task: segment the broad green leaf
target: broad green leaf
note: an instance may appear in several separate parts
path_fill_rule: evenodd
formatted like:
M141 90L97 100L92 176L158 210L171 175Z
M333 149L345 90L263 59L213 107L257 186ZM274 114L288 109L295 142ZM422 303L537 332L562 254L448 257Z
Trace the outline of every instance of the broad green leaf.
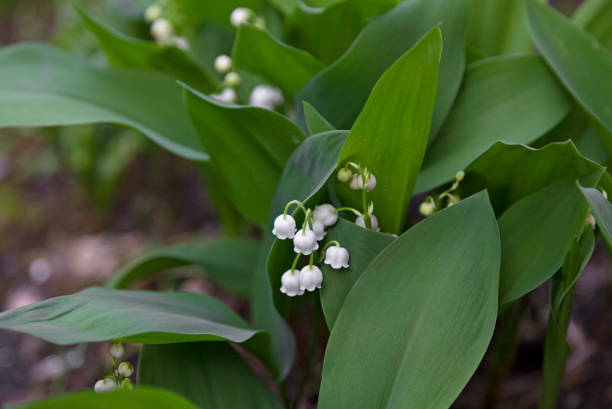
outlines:
M426 219L409 230L384 249L372 262L350 292L332 330L326 351L319 403L319 409L358 408L446 409L450 406L475 371L485 352L492 336L497 314L498 276L500 257L499 231L485 192L469 198Z
M251 280L253 267L258 249L258 243L254 241L245 239L221 239L213 241L192 240L150 251L136 258L117 272L107 284L108 287L120 289L169 269L182 266L194 265L202 268L204 272L228 290L246 298L250 295Z
M587 203L576 185L575 179L567 179L553 184L516 202L499 219L502 248L502 260L500 278L500 304L506 304L530 292L552 276L561 267L574 239L581 233L588 211ZM604 170L602 170L581 178L581 183L590 187L596 185Z
M339 166L351 160L365 166L375 174L378 182L375 190L371 192L371 200L376 204L376 213L382 230L398 234L403 230L408 206L421 165L427 144L436 95L436 89L438 81L438 70L442 48L442 36L439 28L434 28L410 50L394 63L379 79L354 125L340 154Z
M296 98L296 102L300 104L303 99L311 104L338 129L350 129L361 110L378 78L401 56L418 42L431 28L440 23L443 40L443 46L435 111L430 133L435 134L448 112L459 88L463 76L465 61L465 33L469 2L465 0L448 1L444 0L410 0L402 2L396 7L384 14L373 18L355 40L351 46L337 61L315 76ZM395 87L402 88L406 79L402 79Z
M571 248L567 255L562 269L552 277L550 292L550 310L547 327L542 370L542 394L539 409L555 409L561 382L564 372L567 357L570 351L570 347L566 340L566 335L570 319L571 313L574 284L590 258L594 248L595 241L592 229L588 228L583 234L581 240L574 240Z
M362 228L340 217L337 224L327 230L327 234L323 243L333 240L339 241L343 247L350 251L349 268L336 270L325 264L321 264L324 280L320 293L321 304L328 327L332 328L341 309L345 299L352 287L372 261L382 250L394 240L393 236Z
M525 0L473 0L467 38L468 43L490 56L496 55L530 51L531 45L525 6Z
M323 64L318 61L305 51L281 43L265 31L251 25L243 25L239 28L232 54L232 63L235 68L249 71L262 77L272 84L277 85L289 95L293 95L303 88L313 76L324 68Z
M599 190L594 188L584 188L580 187L582 193L589 205L592 213L601 232L608 244L612 246L612 206L609 201L605 198ZM607 194L611 194L612 192L607 192Z
M180 156L197 161L208 161L208 156L193 127L183 106L181 89L171 78L155 73L131 70L99 69L82 60L50 46L39 44L22 44L3 48L0 52L0 127L17 126L50 126L105 122L120 124L135 128L163 147Z
M275 217L283 211L286 203L293 199L306 200L320 190L335 170L339 152L346 138L347 131L333 131L308 137L294 152L288 161L278 186L270 212L256 264L252 293L252 313L254 325L265 330L271 334L271 353L277 365L277 376L282 379L287 375L293 363L295 352L295 341L289 329L277 311L274 300L280 295L280 276L283 272L268 272L268 260L272 247L275 243L275 239L271 232Z
M494 210L499 215L515 202L556 182L566 179L577 179L594 173L603 169L600 165L585 158L578 152L572 141L552 143L540 149L536 149L523 145L498 142L467 167L465 179L461 184L461 191L464 196L477 192L485 188L488 190Z
M110 392L97 394L93 391L79 392L58 397L51 398L19 404L5 406L6 409L108 409L126 408L126 403L130 409L198 409L193 404L178 395L162 389L143 387L138 387L132 390L118 390Z
M601 44L612 50L612 2L608 0L585 0L571 17L574 24L587 30L599 40Z
M304 100L303 105L306 126L310 135L331 131L336 129L313 107L308 103Z
M202 67L184 51L174 46L159 45L153 42L130 37L122 34L109 27L105 27L102 23L87 15L84 11L76 7L87 29L95 35L101 47L112 65L119 67L133 68L158 71L164 72L186 83L203 92L208 93L215 91L219 85L217 80L207 70Z
M436 139L427 151L415 190L417 194L432 189L453 178L456 173L464 168L497 141L512 143L529 143L539 138L561 121L570 109L570 101L556 80L538 56L523 56L497 57L478 61L468 68L462 88L448 117Z
M612 52L604 48L596 38L574 25L564 16L559 12L548 6L539 4L532 0L528 0L527 7L530 26L535 43L550 66L568 90L593 118L599 126L607 131L607 145L612 144Z
M0 328L26 333L59 345L115 340L126 342L155 344L181 342L228 340L235 342L244 342L254 336L258 331L251 329L240 317L224 304L213 297L192 293L115 290L104 288L92 287L71 295L57 297L1 313L0 318Z
M278 399L260 382L240 356L229 344L221 342L197 342L161 345L145 345L140 354L138 368L138 384L165 388L188 399L200 408L207 409L279 409L283 407Z
M239 211L248 219L260 224L265 222L274 192L285 163L295 148L305 137L298 127L285 117L277 113L260 108L223 103L200 93L192 88L186 87L185 96L187 108L196 129L204 145L213 158L230 199Z

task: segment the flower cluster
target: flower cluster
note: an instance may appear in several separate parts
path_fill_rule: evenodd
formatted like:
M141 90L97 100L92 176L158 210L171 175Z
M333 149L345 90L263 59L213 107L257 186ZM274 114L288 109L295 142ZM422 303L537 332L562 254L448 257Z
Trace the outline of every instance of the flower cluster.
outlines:
M97 393L108 392L117 389L123 389L128 390L133 388L133 385L130 379L134 372L134 368L131 363L126 361L122 362L117 365L117 361L123 357L124 353L124 349L122 343L113 343L109 351L112 358L112 374L96 382L94 386L94 391Z
M376 178L372 172L366 167L361 166L353 162L348 162L344 167L338 170L337 177L340 182L347 183L352 190L357 190L362 191L363 205L363 213L351 208L341 208L341 210L348 210L353 212L357 216L355 223L364 228L368 228L374 231L380 232L378 220L373 214L373 203L367 204L367 193L371 192L375 188L377 183Z
M419 205L419 212L426 217L430 216L438 210L446 207L450 207L458 203L461 199L459 195L456 192L459 186L460 182L464 179L465 175L464 171L460 171L456 173L455 179L451 187L436 196L430 195Z
M320 248L319 243L326 235L326 228L335 224L338 219L338 210L330 204L323 204L316 206L314 210L308 209L299 201L293 200L286 205L284 213L280 215L275 219L272 233L280 240L292 239L296 256L290 269L284 272L281 278L281 292L291 297L298 295L302 295L307 291L313 291L322 286L323 276L321 269L314 264L314 254ZM331 240L321 250L324 254L324 263L330 265L332 269L349 268L349 252L341 246L339 242ZM299 231L294 217L287 214L289 207L295 204L304 212L305 219ZM301 256L309 256L309 263L300 269L296 269Z

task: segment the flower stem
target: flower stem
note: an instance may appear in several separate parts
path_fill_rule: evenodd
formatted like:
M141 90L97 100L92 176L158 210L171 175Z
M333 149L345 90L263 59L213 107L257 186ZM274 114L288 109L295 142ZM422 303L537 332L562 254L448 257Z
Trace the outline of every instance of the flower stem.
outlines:
M311 252L309 259L309 265L311 270L312 270L313 264L314 252Z
M362 213L355 209L350 207L340 207L333 210L334 215L335 214L339 213L341 211L350 211L356 215L357 216L363 216Z
M296 204L306 215L307 211L305 207L304 207L303 203L298 200L291 200L291 201L287 203L286 207L285 207L283 215L286 216L289 208L291 205Z
M295 257L291 267L291 272L293 276L294 272L294 271L301 255L299 252Z

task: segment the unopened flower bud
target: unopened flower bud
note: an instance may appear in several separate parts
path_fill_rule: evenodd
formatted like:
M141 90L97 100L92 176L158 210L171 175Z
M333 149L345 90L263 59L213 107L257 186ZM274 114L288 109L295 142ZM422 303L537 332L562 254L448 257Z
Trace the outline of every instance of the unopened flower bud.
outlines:
M120 343L113 343L111 346L109 351L110 355L116 359L120 359L123 355L124 353L124 349L122 344Z
M297 295L302 295L303 292L300 288L300 284L299 271L287 270L281 277L281 286L280 291L288 296L293 297Z
M592 229L595 229L596 225L596 222L594 218L592 213L589 212L589 213L585 221L585 226L588 225L590 225Z
M311 253L319 248L319 246L314 232L307 227L304 229L300 229L295 235L293 239L294 245L294 250L296 253L300 253L304 255L310 255Z
M170 38L172 37L173 31L171 24L168 20L162 18L158 18L160 19L155 20L151 26L151 34L155 40L159 43L163 44L167 43Z
M121 389L126 390L130 390L134 387L130 379L128 378L124 378L120 385L120 387Z
M162 9L159 5L153 4L146 9L144 14L146 22L148 23L152 23L154 21L158 19L162 16Z
M241 78L239 74L235 72L231 72L227 73L224 79L224 81L227 86L235 88L236 87L240 84L241 80Z
M256 16L251 9L243 7L238 7L232 11L230 17L230 21L232 25L236 28L243 24L247 23Z
M284 100L281 91L278 89L270 86L264 85L258 85L252 89L249 99L249 104L253 106L261 108L270 110L274 110L279 105L283 104Z
M426 200L420 204L419 209L420 214L426 217L430 216L435 210L435 204L430 200Z
M352 178L349 185L350 189L355 190L361 190L363 185L362 186L361 175L357 174L353 174Z
M278 239L282 240L289 239L293 239L295 235L296 229L296 224L295 220L291 215L287 215L281 214L275 219L274 223L274 227L272 232Z
M108 378L103 379L96 382L94 386L94 390L96 393L100 393L107 392L114 390L118 387L116 383L112 378L108 377Z
M354 174L353 177L352 182L351 180L350 188L354 190L362 190L363 188L363 176L358 174ZM372 191L376 186L376 179L374 175L370 174L367 181L366 190L368 192Z
M307 265L301 269L299 277L300 285L300 290L314 291L317 288L321 288L321 284L323 279L322 273L318 266L311 265Z
M190 46L188 40L184 37L173 37L169 40L169 44L173 45L180 49L184 51L188 51L190 50Z
M352 171L347 168L343 168L338 171L337 176L337 177L340 182L347 183L351 180L352 176Z
M461 171L457 172L455 177L458 182L459 180L459 182L463 180L465 176L465 172L464 171Z
M216 71L222 74L224 74L228 72L231 68L232 64L231 58L229 56L225 55L220 55L218 56L217 56L214 62L214 67Z
M223 102L230 103L235 102L237 97L236 92L231 88L224 88L221 93L215 94L211 94L211 97Z
M313 216L315 220L318 220L323 223L324 226L331 226L335 224L338 219L338 215L335 211L335 207L330 204L322 204L316 206L313 212Z
M373 215L371 215L370 218L372 229L374 231L379 232L380 230L377 218ZM363 216L358 216L356 220L355 219L355 223L361 227L366 228L365 220Z
M133 374L134 370L133 365L129 362L121 362L118 367L117 370L119 374L125 377L129 377Z
M334 246L332 245L326 250L324 263L330 265L333 269L348 268L349 266L348 262L349 260L349 253L347 249L339 246Z

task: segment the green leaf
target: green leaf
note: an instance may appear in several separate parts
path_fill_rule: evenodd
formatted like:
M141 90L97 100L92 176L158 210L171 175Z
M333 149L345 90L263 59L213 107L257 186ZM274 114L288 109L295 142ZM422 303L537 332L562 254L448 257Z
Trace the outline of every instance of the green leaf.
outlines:
M138 367L138 384L161 387L174 392L188 399L199 407L205 409L282 409L281 403L257 378L239 355L229 344L221 342L203 342L160 345L147 345L141 350Z
M180 156L197 161L205 161L209 157L197 136L183 107L181 90L174 80L160 74L140 71L95 68L84 61L52 47L40 44L23 44L4 48L0 52L0 127L15 126L50 126L105 122L121 124L135 128L163 147Z
M609 245L612 246L612 206L609 201L605 198L599 190L594 188L585 188L579 187L584 197L587 201L598 226L602 234Z
M523 145L498 142L467 167L465 179L461 183L461 192L464 197L486 188L489 193L494 210L499 215L515 202L556 182L566 179L571 179L575 180L602 170L601 166L583 157L571 141L552 143L540 149L536 149Z
M361 227L340 217L337 224L327 230L326 241L336 240L340 242L342 246L348 250L350 255L349 268L336 270L325 264L320 265L324 275L324 281L320 293L322 307L328 327L332 328L341 309L346 297L356 281L360 278L364 271L381 251L394 240L393 236L372 231Z
M425 157L422 170L415 188L416 193L425 192L453 178L456 173L464 168L497 141L512 143L529 143L543 135L561 121L570 109L570 101L556 80L538 56L513 56L511 57L499 57L481 60L469 67L461 90L449 115L437 138L430 147Z
M186 87L185 96L187 109L204 146L214 159L219 171L219 175L226 189L229 198L240 212L248 219L260 224L265 223L273 195L285 163L296 147L305 137L298 127L285 117L277 113L260 108L223 103L200 93L192 88Z
M525 0L473 0L467 38L468 43L490 56L496 55L530 51L532 46L528 26L525 4Z
M306 125L310 135L336 130L315 108L311 106L308 102L304 101L303 104L304 113Z
M492 335L497 315L498 276L500 257L499 233L494 215L484 191L426 219L413 227L383 250L372 262L350 292L333 328L326 350L319 404L319 409L354 408L387 408L444 409L450 406L475 371L485 352Z
M232 54L232 63L235 68L249 71L262 77L272 84L277 85L289 95L293 95L303 88L313 76L324 68L323 64L316 60L313 56L302 50L281 43L265 31L250 25L243 25L239 28Z
M339 157L339 166L351 160L365 166L377 176L377 188L371 192L371 200L375 203L381 230L396 233L403 231L408 205L421 165L427 144L436 95L438 72L442 46L442 36L439 28L435 28L399 59L380 77L350 133Z
M119 67L133 68L165 72L203 92L208 93L216 91L219 83L207 70L197 64L195 60L182 50L174 46L159 45L153 42L141 40L124 35L101 23L88 15L81 8L76 7L86 28L95 35L102 49L112 65Z
M159 344L164 343L225 340L236 342L245 342L259 332L250 328L240 317L224 304L213 297L193 293L115 290L104 288L92 287L71 295L57 297L1 313L0 318L0 328L26 333L59 345L115 340L125 342Z
M585 0L571 17L574 24L588 31L598 39L601 44L612 50L612 3L608 0Z
M584 233L581 240L574 240L571 248L566 257L562 270L553 276L550 291L550 298L551 310L549 314L544 351L542 374L542 394L539 409L555 409L561 382L564 373L567 356L571 350L566 338L571 313L574 284L589 260L593 251L595 242L593 230L589 228Z
M530 292L552 276L561 267L574 239L581 233L588 211L587 203L576 186L575 179L567 179L553 184L516 202L499 219L502 248L502 261L500 277L500 304L506 304ZM580 179L582 183L588 186L594 186L601 177L603 170Z
M258 243L252 240L227 238L213 241L192 240L150 251L136 258L117 272L107 284L107 287L120 289L125 288L134 283L143 280L163 271L177 267L192 265L198 266L226 289L246 298L250 295L251 280L253 267L258 249Z
M337 61L315 76L296 98L297 104L304 100L310 103L338 129L349 129L360 112L378 78L401 56L412 47L434 26L440 23L444 44L440 65L438 91L434 116L431 129L434 135L447 114L459 88L463 76L465 61L465 33L469 2L465 0L448 1L444 0L415 0L403 2L385 14L376 17L366 26L347 51ZM396 88L402 88L404 81L400 81Z
M528 0L527 7L530 26L535 43L545 58L547 62L568 90L593 118L597 124L607 131L607 145L612 144L612 53L601 45L596 38L574 25L559 12L550 7Z
M97 394L93 390L85 392L80 392L52 398L20 404L4 406L8 409L111 409L123 408L127 405L131 409L198 409L192 403L173 393L160 389L144 387L138 387L132 390L119 390Z

